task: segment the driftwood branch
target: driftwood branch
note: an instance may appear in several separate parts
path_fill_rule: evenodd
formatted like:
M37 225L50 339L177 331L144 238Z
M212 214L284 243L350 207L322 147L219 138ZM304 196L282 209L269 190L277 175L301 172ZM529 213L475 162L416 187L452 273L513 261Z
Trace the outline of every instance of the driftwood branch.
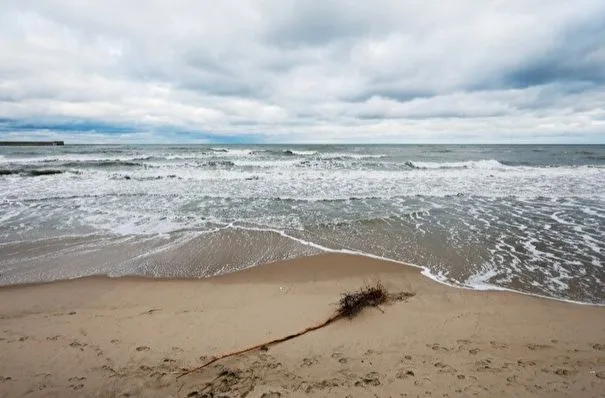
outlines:
M326 326L341 318L346 317L350 319L356 316L366 307L375 307L384 312L379 306L388 300L401 301L413 295L412 293L399 293L390 295L380 281L373 285L364 287L356 291L343 293L338 303L338 307L334 315L330 317L323 322L306 328L296 333L259 344L237 351L224 354L213 358L202 365L184 372L177 376L177 379L200 370L222 359L238 355L259 349L266 349L268 346L287 341Z
M266 347L289 340L307 333L324 327L340 318L341 314L335 314L322 323L309 327L299 332L280 338L269 341L237 351L224 354L214 358L200 366L189 370L177 376L177 379L202 369L222 359L229 357L234 356Z

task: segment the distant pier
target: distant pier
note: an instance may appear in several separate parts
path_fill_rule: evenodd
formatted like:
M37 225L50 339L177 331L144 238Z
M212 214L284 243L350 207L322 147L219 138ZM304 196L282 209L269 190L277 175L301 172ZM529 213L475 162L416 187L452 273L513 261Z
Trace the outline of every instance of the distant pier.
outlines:
M64 141L0 141L0 146L62 146L64 145Z

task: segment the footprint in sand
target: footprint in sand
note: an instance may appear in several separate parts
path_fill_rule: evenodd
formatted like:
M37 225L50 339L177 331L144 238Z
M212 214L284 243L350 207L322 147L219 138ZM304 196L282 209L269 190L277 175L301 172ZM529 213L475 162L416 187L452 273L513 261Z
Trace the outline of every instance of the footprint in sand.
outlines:
M414 385L417 386L423 386L427 385L431 383L431 381L430 379L425 377L426 378L420 379L418 379L414 381Z
M508 348L508 344L504 343L500 343L496 341L490 341L490 345L494 348L499 349L503 349Z
M573 370L566 369L562 368L558 368L554 373L557 375L562 376L569 376L577 374L577 371Z
M445 347L444 347L437 343L433 343L433 345L427 345L428 348L429 346L432 350L439 351L449 351L449 349Z
M81 382L87 379L85 378L87 377L72 377L68 379L68 382L73 383L69 385L69 389L70 388L75 391L79 390L85 387L85 385Z
M140 347L136 347L136 351L140 352L145 351L149 351L150 349L150 347L146 346L138 346Z
M281 362L273 361L268 361L265 366L268 369L275 369L279 368L283 366Z
M461 351L466 350L469 345L472 344L472 341L467 339L459 339L455 341L458 343L457 351Z
M500 372L501 370L494 367L492 362L491 359L487 358L486 359L480 360L476 362L475 363L475 367L476 371L487 372Z
M261 398L278 398L282 396L283 395L279 392L275 392L271 391L273 392L266 392L261 395Z
M592 347L594 350L601 351L605 351L605 344L595 343L597 344L593 344Z
M313 358L304 358L302 362L302 366L304 366L309 367L314 365L318 363L317 359Z
M381 384L379 377L379 374L376 372L370 372L363 377L359 380L355 382L355 386L377 386Z
M82 349L87 346L87 344L83 343L78 342L80 341L75 340L70 343L69 346L75 348L80 348L80 350L84 350Z
M399 369L396 374L396 378L401 379L405 379L409 377L414 377L415 375L415 374L412 370L408 369Z
M153 369L153 368L147 365L140 365L139 368L142 372L146 372L147 373L152 371Z
M552 346L551 345L543 344L529 344L528 343L527 348L533 351L544 349L552 348Z
M323 390L341 386L344 382L338 379L334 378L333 379L323 380L319 382L312 383L309 387L310 387L310 392L313 392L315 390ZM309 388L306 389L309 390Z
M536 364L536 362L532 360L523 360L521 359L517 361L517 364L522 367L531 366L535 366Z
M509 383L513 383L517 382L517 376L515 375L511 375L513 376L508 376L506 379L507 382Z
M449 365L441 362L438 362L433 365L437 368L438 368L440 373L455 373L458 371Z
M343 357L342 353L338 352L336 352L331 355L331 356L333 359L338 360L339 363L344 364L348 362L348 358L344 357Z
M120 376L120 372L119 374L115 369L108 365L103 365L101 368L101 369L112 373L112 375L116 375Z

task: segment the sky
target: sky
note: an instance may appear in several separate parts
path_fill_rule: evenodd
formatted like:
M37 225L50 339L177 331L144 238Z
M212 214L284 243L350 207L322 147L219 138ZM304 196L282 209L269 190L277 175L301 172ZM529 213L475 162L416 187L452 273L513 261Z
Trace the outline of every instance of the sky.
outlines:
M61 139L71 143L253 142L264 143L605 143L605 0L460 0L456 1L334 0L164 0L129 1L119 0L0 0L0 140Z

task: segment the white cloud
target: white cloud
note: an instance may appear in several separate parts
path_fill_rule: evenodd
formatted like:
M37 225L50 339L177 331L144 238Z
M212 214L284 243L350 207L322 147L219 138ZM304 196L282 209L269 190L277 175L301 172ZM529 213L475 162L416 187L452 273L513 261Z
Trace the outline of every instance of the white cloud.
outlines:
M89 126L99 123L98 131L71 132L70 138L79 141L131 140L138 137L103 134L103 126L125 126L145 134L145 142L167 140L171 131L187 132L192 140L241 135L243 140L341 142L457 142L604 141L605 97L604 43L596 38L605 36L605 4L601 1L461 1L457 2L327 1L264 0L252 1L148 1L144 2L43 0L16 2L0 0L0 118L8 120L0 135L23 135L37 125L59 137L61 123L77 121Z

